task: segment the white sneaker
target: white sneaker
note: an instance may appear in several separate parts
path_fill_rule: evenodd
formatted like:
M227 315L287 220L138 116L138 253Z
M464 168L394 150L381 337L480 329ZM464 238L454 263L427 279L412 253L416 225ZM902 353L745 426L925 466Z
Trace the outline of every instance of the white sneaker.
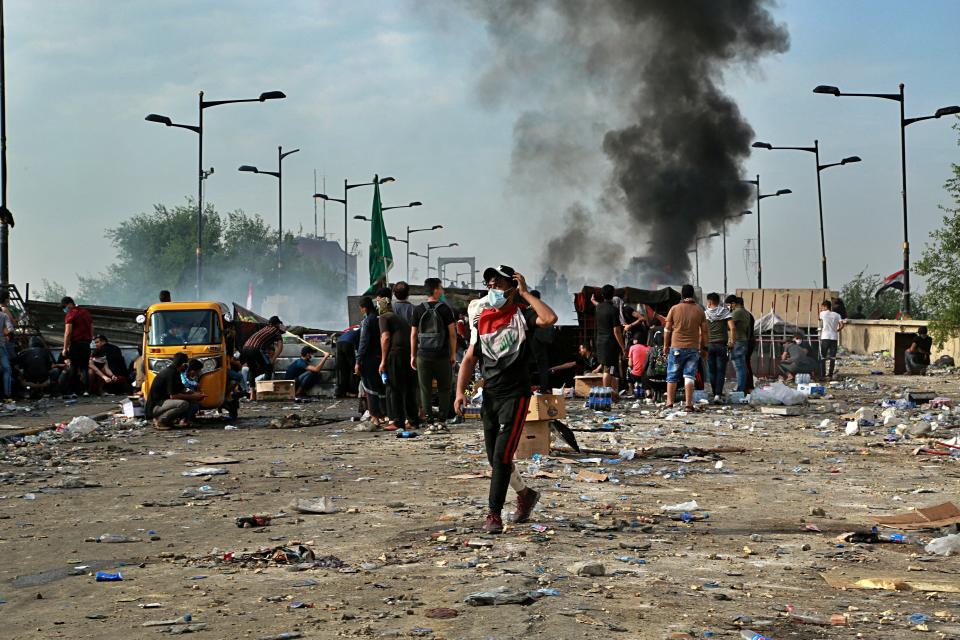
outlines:
M715 395L713 399L713 403L716 404L720 404L721 402L720 396L719 395Z
M365 413L361 416L360 420L363 421L370 419L371 415L368 409L367 411L363 412Z

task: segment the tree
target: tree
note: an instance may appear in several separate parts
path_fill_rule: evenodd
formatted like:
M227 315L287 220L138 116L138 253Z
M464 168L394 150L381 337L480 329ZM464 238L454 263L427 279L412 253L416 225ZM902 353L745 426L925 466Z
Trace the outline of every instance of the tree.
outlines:
M925 247L920 260L916 262L915 269L917 273L927 278L927 290L937 294L928 296L927 303L931 320L931 334L940 347L949 339L960 336L960 164L952 163L952 175L943 186L952 200L952 205L939 205L945 213L941 227L934 230L930 234L932 242ZM960 133L960 121L952 127ZM958 145L960 145L960 135L958 135Z
M32 298L38 300L48 302L54 302L59 303L63 297L68 295L65 287L57 282L48 280L44 277L41 281L41 286Z
M859 307L866 318L871 319L891 319L896 317L901 307L902 295L895 290L887 290L877 298L873 297L883 282L883 277L876 273L868 274L863 269L850 281L842 286L840 296L849 314L855 313ZM918 293L912 293L911 297L912 311L912 316L917 319L925 317L923 297Z
M196 207L189 199L185 205L171 208L157 204L151 213L140 213L105 232L117 251L116 261L96 276L81 276L78 297L89 303L117 306L144 307L154 302L160 289L170 289L175 299L193 299L195 295L195 263ZM283 238L283 272L278 280L276 249L279 235L258 215L250 216L241 211L230 212L225 217L216 212L212 204L207 202L203 215L203 295L205 299L245 301L249 285L260 297L279 293L294 297L319 299L339 290L336 275L320 264L306 258L297 250L295 238L288 232Z

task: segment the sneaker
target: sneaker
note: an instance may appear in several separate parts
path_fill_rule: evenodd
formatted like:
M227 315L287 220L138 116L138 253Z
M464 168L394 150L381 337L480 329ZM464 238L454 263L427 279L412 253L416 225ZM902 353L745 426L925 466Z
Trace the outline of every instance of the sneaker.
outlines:
M517 499L517 508L512 521L515 523L523 523L528 521L533 510L540 498L540 493L532 489L528 489L526 493L522 495L518 494Z
M482 531L486 533L499 534L503 532L503 524L501 516L499 514L489 513L482 527Z
M713 399L713 404L717 405L721 404L721 399L719 395L715 395Z
M465 420L462 415L457 415L447 420L446 424L450 425L454 425L463 424Z

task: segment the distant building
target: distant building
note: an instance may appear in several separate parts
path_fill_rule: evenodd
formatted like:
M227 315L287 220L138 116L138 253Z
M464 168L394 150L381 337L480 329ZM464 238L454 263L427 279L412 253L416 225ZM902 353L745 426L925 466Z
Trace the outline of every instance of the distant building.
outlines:
M344 250L337 241L310 237L298 237L296 241L299 252L306 257L315 261L336 274L340 279L344 278ZM357 291L357 258L355 254L347 253L347 291L352 292Z

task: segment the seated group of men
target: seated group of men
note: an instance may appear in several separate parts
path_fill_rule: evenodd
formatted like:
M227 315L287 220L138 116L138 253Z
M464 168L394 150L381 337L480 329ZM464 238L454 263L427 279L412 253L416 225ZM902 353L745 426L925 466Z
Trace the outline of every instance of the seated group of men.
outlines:
M35 337L31 339L29 348L20 351L11 359L12 379L16 383L14 393L19 392L31 397L38 397L44 394L54 395L85 394L125 394L130 392L133 383L132 376L133 368L128 366L120 347L111 343L103 334L95 338L95 348L91 353L86 371L79 371L71 365L71 359L61 353L56 360L41 338Z

